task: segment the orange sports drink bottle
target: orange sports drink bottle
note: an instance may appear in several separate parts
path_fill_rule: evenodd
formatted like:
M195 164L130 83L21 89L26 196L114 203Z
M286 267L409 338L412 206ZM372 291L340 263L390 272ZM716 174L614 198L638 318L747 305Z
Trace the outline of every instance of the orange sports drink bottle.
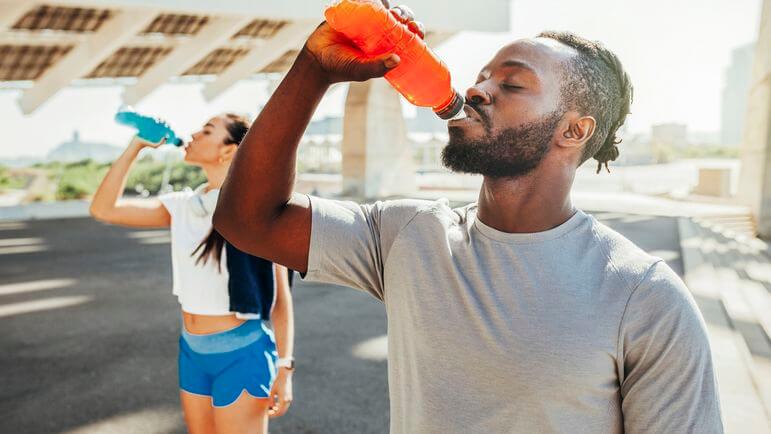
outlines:
M368 56L375 57L394 52L400 57L400 63L384 75L387 81L411 103L417 106L431 107L438 116L445 120L464 116L463 108L464 98L452 87L450 74L446 65L433 53L419 36L398 20L384 7L380 0L337 0L325 10L324 14L327 22L333 29L343 34Z

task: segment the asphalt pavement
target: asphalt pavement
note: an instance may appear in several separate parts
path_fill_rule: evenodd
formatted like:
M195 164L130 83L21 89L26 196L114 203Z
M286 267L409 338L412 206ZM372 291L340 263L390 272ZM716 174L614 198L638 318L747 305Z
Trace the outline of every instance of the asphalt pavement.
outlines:
M0 222L0 433L185 433L179 407L176 357L180 323L178 304L172 294L168 231L126 229L83 218L24 222ZM308 283L296 278L295 294L297 370L294 381L295 402L286 416L271 422L271 433L384 433L388 431L388 405L385 351L386 316L381 303L363 293L346 288ZM596 216L652 253L662 256L678 273L682 273L676 219L604 213Z

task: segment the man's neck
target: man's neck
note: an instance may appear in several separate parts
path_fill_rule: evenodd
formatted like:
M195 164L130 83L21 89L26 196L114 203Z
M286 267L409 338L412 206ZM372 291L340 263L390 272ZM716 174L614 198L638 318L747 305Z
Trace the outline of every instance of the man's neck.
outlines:
M532 233L545 231L556 227L567 221L576 211L569 197L575 171L565 170L539 170L540 168L527 175L516 178L485 178L478 199L478 217L484 224L502 232L513 233Z

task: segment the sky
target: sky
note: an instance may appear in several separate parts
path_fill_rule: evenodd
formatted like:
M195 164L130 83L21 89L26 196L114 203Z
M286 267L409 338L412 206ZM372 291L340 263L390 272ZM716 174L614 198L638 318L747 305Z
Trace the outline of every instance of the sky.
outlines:
M756 41L760 18L761 0L584 0L580 2L565 0L513 0L511 4L511 31L506 33L461 32L436 49L452 71L454 87L464 90L473 83L478 72L500 47L518 38L531 37L543 30L570 30L590 39L600 40L620 57L635 86L635 99L627 125L628 133L646 133L652 124L667 122L685 123L691 131L718 132L720 128L720 102L725 70L730 62L731 49ZM113 116L120 103L121 87L89 84L70 87L62 90L31 115L24 115L16 104L21 91L0 88L0 126L4 136L0 149L0 158L42 156L78 131L81 139L122 146L130 140L133 131L114 123ZM254 116L269 96L270 86L259 80L245 80L238 83L212 102L205 101L201 93L202 83L175 82L161 86L136 106L139 111L162 117L183 134L193 132L211 116L226 111L242 112ZM333 116L342 114L346 87L337 85L323 100L315 117ZM406 106L404 111L408 117L415 111Z

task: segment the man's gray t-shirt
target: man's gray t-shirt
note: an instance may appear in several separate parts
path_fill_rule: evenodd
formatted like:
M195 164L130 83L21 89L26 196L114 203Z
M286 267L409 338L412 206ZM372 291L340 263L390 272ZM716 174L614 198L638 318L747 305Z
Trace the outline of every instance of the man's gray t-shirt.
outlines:
M651 256L620 235L579 210L564 224L544 232L525 234L504 233L487 226L476 218L476 204L451 210L446 201L397 200L365 205L311 197L312 227L307 279L349 286L366 291L384 302L388 320L388 367L391 433L622 433L722 433L721 416L710 350L703 320L684 283L662 260Z

